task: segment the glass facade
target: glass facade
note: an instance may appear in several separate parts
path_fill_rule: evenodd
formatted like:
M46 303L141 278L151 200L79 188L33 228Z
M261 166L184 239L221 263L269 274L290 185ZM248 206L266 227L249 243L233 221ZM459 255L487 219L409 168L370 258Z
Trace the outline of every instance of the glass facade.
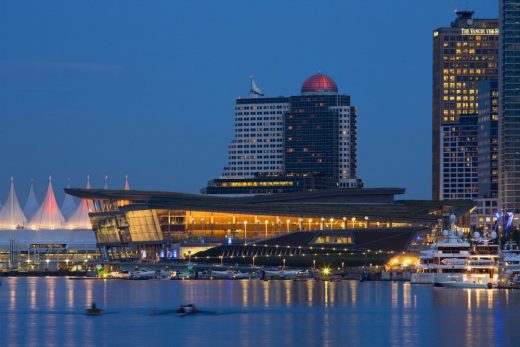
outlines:
M499 171L500 175L499 182L499 207L505 211L519 213L520 209L520 0L500 0L499 7L500 31L500 61L499 96L500 100L499 127Z
M443 185L445 179L442 165L449 164L444 155L446 150L441 146L443 128L446 124L459 122L460 115L478 114L478 84L480 80L497 79L498 71L497 63L498 57L498 22L494 19L473 19L473 12L467 11L457 11L457 18L450 27L440 28L433 32L433 80L432 115L432 199L451 199L451 196L461 196L461 194L450 194L446 197ZM464 191L462 195L469 197L476 197L476 190L471 183L464 181L455 189Z
M496 198L498 193L498 80L490 80L488 81L483 81L479 83L478 129L478 196L488 198Z
M443 179L441 184L442 192L442 200L472 199L476 197L478 192L478 115L466 114L459 117L457 122L443 123L441 131L441 147L443 150L441 164L441 171Z
M336 83L329 76L319 73L306 79L301 89L301 95L289 97L263 97L237 98L235 109L235 136L228 148L228 164L224 169L221 177L208 182L208 186L200 190L205 194L264 194L321 189L362 187L362 182L357 177L357 122L356 109L350 105L350 96L339 94Z
M356 124L355 109L350 106L350 97L343 95L303 95L290 98L291 109L285 115L284 133L285 145L285 170L287 174L300 175L311 175L320 177L329 182L329 188L338 187L342 181L356 177Z

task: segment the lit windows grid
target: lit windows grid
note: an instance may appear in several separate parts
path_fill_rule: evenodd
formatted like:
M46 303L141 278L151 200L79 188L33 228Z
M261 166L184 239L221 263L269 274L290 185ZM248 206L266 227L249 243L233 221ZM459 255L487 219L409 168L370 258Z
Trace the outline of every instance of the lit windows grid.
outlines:
M496 79L498 74L498 24L497 20L473 19L470 26L466 19L461 20L457 19L453 22L451 27L437 29L434 33L433 44L433 64L432 129L432 199L449 199L460 194L452 192L447 196L443 190L446 184L443 167L450 164L444 155L445 149L441 145L443 136L442 125L446 123L458 123L460 115L469 115L478 113L478 85L479 81L490 79ZM455 189L471 189L464 196L473 196L475 187L462 186ZM485 28L485 30L475 30L473 29ZM486 34L476 35L475 32ZM449 178L449 185L453 183Z
M442 199L472 199L476 197L478 193L478 115L465 115L460 118L459 123L444 123L441 130L441 143L443 150L441 162L441 171L443 179L441 185Z
M338 216L334 218L329 216L320 217L303 215L299 216L263 214L237 213L212 212L191 210L187 211L154 209L163 231L168 239L166 230L183 230L186 234L194 236L204 236L211 238L223 239L225 237L256 239L279 236L286 233L300 231L337 230L369 228L408 227L409 223L390 222L366 217ZM178 236L177 233L172 233L172 237ZM178 216L174 219L170 216Z
M283 115L288 107L287 98L266 98L238 99L235 108L235 136L228 148L228 164L223 170L222 178L251 178L258 174L270 174L283 172Z

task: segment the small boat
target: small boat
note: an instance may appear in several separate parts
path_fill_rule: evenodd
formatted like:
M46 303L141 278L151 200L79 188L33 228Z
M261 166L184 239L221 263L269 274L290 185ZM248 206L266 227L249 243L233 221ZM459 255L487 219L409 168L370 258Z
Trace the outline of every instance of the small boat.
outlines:
M189 304L185 305L181 305L178 310L179 315L181 316L185 316L189 314L192 314L197 312L197 309L195 305L193 304Z
M86 309L86 314L90 316L98 316L102 314L103 310L98 308L90 308Z
M89 309L88 307L86 310L86 314L90 316L98 316L102 314L103 310L97 307L96 306L94 302Z
M456 288L483 289L491 289L493 284L489 283L479 283L463 281L446 281L444 282L439 282L438 285L444 287Z

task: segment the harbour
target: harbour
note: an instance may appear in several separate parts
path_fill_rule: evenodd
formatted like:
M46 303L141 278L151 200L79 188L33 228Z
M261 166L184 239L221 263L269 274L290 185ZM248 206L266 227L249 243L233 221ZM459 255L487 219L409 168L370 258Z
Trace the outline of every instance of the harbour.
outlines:
M370 339L372 346L391 346L414 345L426 346L451 345L515 345L520 335L514 325L520 318L520 313L513 308L520 306L520 291L438 288L428 285L412 285L407 282L364 282L344 280L340 282L227 280L211 281L198 280L168 281L155 280L143 281L108 280L80 281L49 277L45 278L5 278L0 289L0 314L6 318L1 321L0 345L7 347L49 345L72 346L79 345L92 346L109 344L159 346L169 345L212 346L227 346L232 340L236 346L263 346L283 343L287 345L339 345L347 342L355 347ZM195 303L202 313L181 318L176 312L179 304ZM105 313L98 317L86 316L84 311L94 301Z

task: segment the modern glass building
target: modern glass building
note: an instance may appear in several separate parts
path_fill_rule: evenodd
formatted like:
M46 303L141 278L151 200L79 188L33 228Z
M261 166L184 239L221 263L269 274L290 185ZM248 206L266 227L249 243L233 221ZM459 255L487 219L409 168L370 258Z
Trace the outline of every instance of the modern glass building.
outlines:
M308 77L301 86L301 95L288 97L264 97L252 81L250 96L244 99L238 97L235 108L235 135L228 149L228 164L224 169L222 176L208 182L208 186L200 191L205 194L262 194L336 188L353 188L363 186L357 175L357 134L356 109L350 105L350 96L339 94L335 81L325 74L319 73Z
M478 128L478 197L497 198L498 194L498 80L487 80L479 83Z
M452 171L445 171L446 168L454 169L453 164L459 165L457 157L447 156L447 148L442 146L443 137L448 136L442 133L450 123L458 124L461 115L478 115L478 83L483 80L497 79L498 41L498 21L494 19L481 19L473 18L473 11L456 11L457 17L450 27L442 27L433 31L433 80L432 115L432 198L441 200L461 197L472 198L478 196L475 187L476 178L463 172L454 182L453 177L445 178L445 172L451 175ZM464 153L465 148L460 148L462 157L468 157L470 153ZM456 125L453 131L459 131ZM470 162L470 166L477 165ZM451 163L451 158L456 161Z
M479 82L478 88L479 92L478 97L479 102L478 109L478 196L475 200L477 207L471 214L471 224L474 228L484 232L490 232L493 228L498 210L498 105L498 80L486 80Z
M350 249L384 249L394 251L401 251L407 248L419 231L429 233L442 227L443 218L454 212L459 218L458 227L469 227L469 212L473 204L467 201L451 201L447 204L434 201L394 201L394 194L404 194L404 189L390 188L374 188L370 189L350 189L273 194L248 197L223 197L163 192L86 189L66 189L67 193L88 200L91 221L100 253L104 259L140 258L152 261L176 257L175 252L179 244L194 243L201 245L241 245L241 251L251 255L251 247L260 242L285 235L294 235L292 247L303 246L294 243L294 239L307 239L307 243L315 242L331 248L336 247L335 243L341 243L342 247ZM280 246L273 244L273 248Z
M500 35L499 101L499 171L500 175L499 182L499 207L506 212L520 213L520 0L500 0L499 5Z

